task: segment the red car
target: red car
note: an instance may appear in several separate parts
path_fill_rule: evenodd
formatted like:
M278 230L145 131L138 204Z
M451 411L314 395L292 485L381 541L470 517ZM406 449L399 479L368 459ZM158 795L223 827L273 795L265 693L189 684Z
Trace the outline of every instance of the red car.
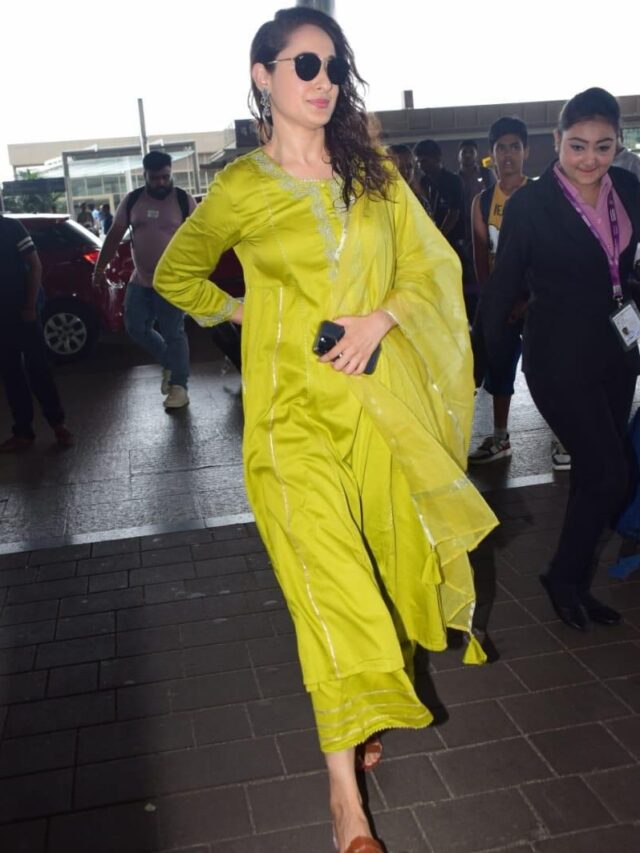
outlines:
M113 286L106 290L93 289L91 282L94 267L101 249L101 241L91 232L63 214L18 214L12 216L23 224L34 240L43 268L42 284L45 298L42 317L45 340L52 356L59 361L71 361L86 355L95 343L100 329L116 331L122 328L122 302L126 280L116 263L113 274Z
M124 329L123 309L126 284L133 269L129 239L124 240L107 271L109 288L94 288L91 283L93 272L102 244L99 238L64 214L8 214L23 224L34 240L43 268L43 289L45 298L42 315L45 341L53 358L60 362L74 361L89 354L101 331L118 332ZM211 277L233 296L243 296L244 282L240 265L234 253L226 252Z

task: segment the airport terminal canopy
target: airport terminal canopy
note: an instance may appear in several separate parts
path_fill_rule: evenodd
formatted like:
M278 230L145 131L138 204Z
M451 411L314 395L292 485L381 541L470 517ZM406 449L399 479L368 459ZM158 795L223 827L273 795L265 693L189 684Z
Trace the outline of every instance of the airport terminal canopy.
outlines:
M87 149L76 151L63 151L60 164L51 164L51 172L45 171L42 177L56 177L61 175L65 178L68 209L71 214L83 201L101 204L107 201L114 210L124 195L144 183L141 149L138 145L118 148ZM200 193L200 179L196 146L193 141L175 142L164 144L160 141L150 145L148 150L162 150L171 155L173 163L174 183L195 194Z
M138 175L142 175L141 156L139 148L133 153L122 153L122 149L105 149L100 151L96 150L92 157L78 157L79 153L86 155L86 152L65 152L69 166L69 172L72 180L86 178L108 177L119 175L130 176L133 184ZM59 163L52 163L39 171L39 177L50 178L64 177L64 170L62 158ZM170 151L175 170L184 165L189 165L183 162L192 156L192 151L188 149L180 151ZM166 146L157 146L163 150L167 150ZM115 151L120 153L111 153Z

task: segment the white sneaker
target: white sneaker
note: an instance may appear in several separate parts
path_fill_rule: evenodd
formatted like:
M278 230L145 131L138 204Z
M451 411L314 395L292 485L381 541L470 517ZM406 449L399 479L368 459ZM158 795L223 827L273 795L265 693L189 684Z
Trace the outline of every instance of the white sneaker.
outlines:
M564 446L556 438L551 445L551 452L552 466L553 470L564 471L571 470L571 456Z
M171 385L169 392L163 403L165 408L180 408L189 404L189 397L187 391L183 386L177 385Z
M468 454L468 462L471 464L486 464L504 458L510 457L512 452L508 434L504 440L498 440L492 435L484 439L477 449Z
M161 390L161 394L165 396L169 394L171 385L170 386L171 370L162 368Z

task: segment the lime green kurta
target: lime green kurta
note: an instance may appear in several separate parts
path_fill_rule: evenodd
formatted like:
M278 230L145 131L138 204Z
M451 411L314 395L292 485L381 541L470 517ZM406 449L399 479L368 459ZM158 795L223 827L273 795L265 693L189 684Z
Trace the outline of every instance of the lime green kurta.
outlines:
M222 252L233 246L242 264L246 282L242 342L245 425L243 447L247 493L293 618L305 684L312 696L322 748L329 751L356 744L375 731L396 726L424 726L432 719L415 695L408 672L414 643L436 651L446 648L446 626L470 631L474 600L473 582L467 554L497 522L464 473L474 403L471 358L458 259L402 180L393 179L388 202L362 196L345 212L337 181L294 179L259 149L233 163L216 177L206 198L175 235L157 267L156 290L205 326L228 320L237 304L207 279ZM380 359L374 375L349 377L318 361L311 348L321 320L366 313L384 307L399 323L383 340ZM466 659L479 662L483 655L472 641Z

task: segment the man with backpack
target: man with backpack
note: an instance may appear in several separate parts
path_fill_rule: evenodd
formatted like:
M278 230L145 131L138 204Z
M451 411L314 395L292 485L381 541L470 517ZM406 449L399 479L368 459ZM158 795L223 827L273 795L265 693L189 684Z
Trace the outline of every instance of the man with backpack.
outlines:
M119 204L95 266L93 282L97 287L106 285L105 269L112 260L127 230L131 227L131 245L134 270L127 286L124 310L125 327L133 340L148 351L162 367L161 393L165 395L164 404L166 410L181 408L188 404L189 346L184 326L184 313L162 298L153 288L153 277L157 263L173 235L196 206L195 200L183 190L173 185L171 156L165 152L153 150L143 158L145 185L127 194Z

